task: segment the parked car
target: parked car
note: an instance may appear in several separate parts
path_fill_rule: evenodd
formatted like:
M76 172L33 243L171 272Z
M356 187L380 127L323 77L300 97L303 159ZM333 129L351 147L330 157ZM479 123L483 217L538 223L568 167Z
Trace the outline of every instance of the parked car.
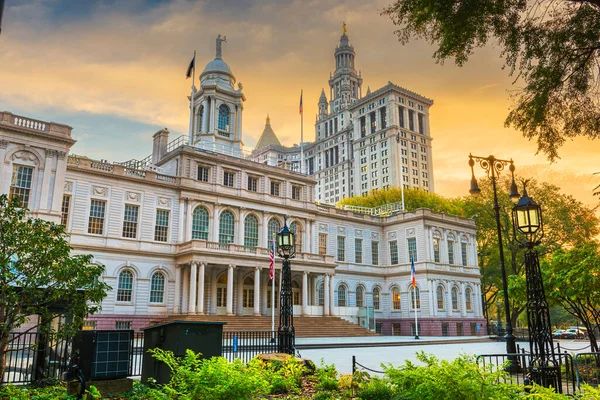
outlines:
M561 336L564 331L565 330L556 330L552 333L552 337L555 338L561 338Z
M561 333L561 338L570 339L583 339L586 337L586 333L582 330L577 328L571 328Z

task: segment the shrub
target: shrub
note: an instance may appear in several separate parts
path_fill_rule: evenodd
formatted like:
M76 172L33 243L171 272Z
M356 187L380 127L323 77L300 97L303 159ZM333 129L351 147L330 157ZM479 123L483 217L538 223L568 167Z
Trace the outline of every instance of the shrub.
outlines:
M374 378L372 380L362 385L357 392L357 396L362 400L393 400L398 398L395 393L392 387L385 380Z
M42 400L53 400L57 399L68 400L75 400L77 397L67 395L66 387L62 385L58 385L41 388L36 388L25 386L16 386L9 384L0 386L0 399L21 400L27 400L31 399Z
M321 366L315 370L315 376L314 374L315 384L315 389L325 391L337 391L339 388L337 377L337 371L334 365L325 365L322 359Z

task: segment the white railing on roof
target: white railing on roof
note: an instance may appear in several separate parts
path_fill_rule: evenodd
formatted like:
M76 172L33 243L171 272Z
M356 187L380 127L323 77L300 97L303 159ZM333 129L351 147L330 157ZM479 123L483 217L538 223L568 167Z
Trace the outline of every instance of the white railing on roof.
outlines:
M384 217L389 216L395 213L403 212L402 203L400 202L394 202L396 203L383 204L385 205L374 207L366 207L356 206L342 205L340 209L351 211L357 213L375 216Z

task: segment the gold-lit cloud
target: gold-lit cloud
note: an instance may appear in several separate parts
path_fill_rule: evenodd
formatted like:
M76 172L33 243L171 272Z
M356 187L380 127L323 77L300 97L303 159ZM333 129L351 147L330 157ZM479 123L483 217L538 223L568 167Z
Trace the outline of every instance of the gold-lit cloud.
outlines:
M314 120L321 88L327 89L329 74L333 67L333 52L341 34L341 21L347 22L349 37L356 50L356 64L364 79L364 94L368 85L373 90L391 81L435 100L430 117L433 146L436 191L443 195L464 195L467 191L470 174L466 162L468 153L514 159L519 171L526 175L526 171L541 179L560 183L564 190L590 205L596 202L590 192L600 179L591 175L600 169L595 162L600 143L580 139L568 143L561 151L561 160L551 166L542 155L535 155L536 145L524 139L521 134L502 126L510 105L508 94L513 80L501 68L502 63L495 48L480 49L462 69L450 61L441 66L431 58L434 48L420 40L401 46L393 33L395 26L379 13L391 0L378 0L368 3L361 0L320 0L212 2L175 0L147 10L134 8L144 2L118 2L110 7L102 2L85 18L59 23L53 20L50 12L53 2L25 5L12 4L9 0L0 41L0 108L9 111L13 108L24 109L34 118L38 109L56 109L66 112L112 116L169 128L173 133L187 133L189 119L187 98L191 83L183 74L193 52L197 51L197 76L214 55L215 38L218 33L228 35L223 48L224 58L243 85L247 101L244 107L244 142L251 150L262 132L266 114L270 113L272 126L282 143L289 145L300 141L299 94L304 89L304 140L314 140ZM148 132L137 148L130 158L140 158L150 152L152 132ZM92 126L80 133L76 124L75 131L82 147L94 132ZM111 148L98 147L89 156L110 159ZM128 132L114 132L115 138Z

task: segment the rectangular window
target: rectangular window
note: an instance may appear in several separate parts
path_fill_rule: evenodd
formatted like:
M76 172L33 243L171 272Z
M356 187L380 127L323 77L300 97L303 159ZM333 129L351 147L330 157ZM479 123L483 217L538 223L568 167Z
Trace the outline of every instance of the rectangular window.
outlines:
M461 243L461 252L462 264L463 266L467 266L467 244L465 243Z
M138 215L139 211L139 207L134 205L130 205L126 204L125 207L122 236L125 238L136 238L137 236Z
M370 116L371 129L370 133L375 133L376 131L376 113L371 111Z
M69 195L63 195L63 199L61 209L61 224L65 226L65 228L68 224L69 219L69 215L71 200L71 196Z
M337 239L337 257L338 261L345 261L345 237L343 236L338 236Z
M132 329L132 325L131 321L115 321L115 329L118 330L130 330Z
M363 255L362 257L363 248L362 250L363 244L363 240L359 238L355 238L355 262L359 264L363 262Z
M324 255L327 254L327 234L323 233L319 233L319 253L320 255Z
M280 196L280 186L281 186L280 182L275 181L271 181L271 195L276 196Z
M387 127L387 117L386 113L387 111L386 107L382 107L380 110L381 128L383 129Z
M250 176L248 176L247 185L248 183L248 190L253 192L257 192L258 182L258 178Z
M401 128L406 128L405 124L404 113L405 110L404 107L399 107L399 123Z
M301 200L301 198L302 188L299 186L292 186L292 199L295 200Z
M424 115L420 113L418 113L418 129L420 134L424 134Z
M162 242L167 242L168 237L169 217L169 211L165 210L157 210L156 216L156 220L154 240Z
M440 242L439 238L433 238L433 246L434 262L439 263L440 261L440 253L439 246Z
M390 252L390 264L394 265L399 263L398 262L398 248L397 241L395 240L389 242Z
M392 336L401 336L401 324L399 323L392 323Z
M198 166L198 180L202 182L208 182L209 180L209 168L204 166Z
M453 240L449 240L447 241L448 251L448 256L449 264L452 265L454 264L454 242Z
M417 253L416 238L408 238L407 240L408 244L409 262L417 261Z
M415 131L414 120L414 112L413 110L409 110L408 114L409 126L409 130L411 131Z
M13 171L9 195L9 199L17 198L19 207L28 208L29 206L30 195L32 184L33 168L15 165L13 165Z
M91 200L90 209L88 228L88 233L93 234L102 235L104 223L106 202L98 200Z
M223 184L224 186L233 187L234 185L234 172L224 171L223 180Z
M379 242L375 241L374 240L371 244L372 262L373 265L378 265L379 263Z
M366 117L364 116L362 117L360 117L360 127L361 137L365 137L366 135Z

